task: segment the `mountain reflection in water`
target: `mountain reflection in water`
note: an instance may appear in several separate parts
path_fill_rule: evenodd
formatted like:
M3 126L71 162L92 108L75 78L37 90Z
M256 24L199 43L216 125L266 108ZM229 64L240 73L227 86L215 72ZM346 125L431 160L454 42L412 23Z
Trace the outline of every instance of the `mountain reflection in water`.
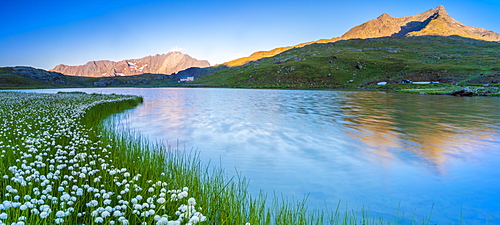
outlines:
M398 158L404 160L428 160L428 165L440 170L446 162L448 157L466 157L468 152L482 149L486 142L498 140L498 127L492 126L498 123L499 114L493 106L481 107L481 104L492 104L480 98L451 98L447 96L400 96L396 98L391 94L375 94L368 92L362 92L352 96L346 96L342 110L347 122L345 126L352 129L344 131L354 139L358 139L369 146L367 149L382 158ZM467 103L474 103L474 107L467 107ZM413 98L419 97L418 102ZM408 155L417 156L413 158Z

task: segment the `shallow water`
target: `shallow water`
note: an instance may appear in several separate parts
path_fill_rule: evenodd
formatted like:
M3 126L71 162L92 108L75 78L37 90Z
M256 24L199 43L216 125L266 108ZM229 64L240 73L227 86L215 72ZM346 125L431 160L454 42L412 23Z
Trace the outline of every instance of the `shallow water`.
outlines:
M119 127L128 127L148 136L154 140L163 140L191 149L198 149L203 162L224 166L229 174L233 174L237 171L250 180L250 192L256 195L261 188L269 193L276 192L299 199L308 194L308 205L310 209L335 208L340 201L349 208L369 208L372 215L390 218L397 213L420 219L432 214L431 221L436 223L457 222L461 216L468 224L477 222L483 224L493 217L498 218L493 222L500 223L500 98L462 98L446 96L425 96L404 94L369 92L287 90L211 89L164 88L152 89L128 88L94 89L70 89L96 93L111 93L140 95L144 97L144 104L125 112ZM22 91L56 92L61 90L26 90Z

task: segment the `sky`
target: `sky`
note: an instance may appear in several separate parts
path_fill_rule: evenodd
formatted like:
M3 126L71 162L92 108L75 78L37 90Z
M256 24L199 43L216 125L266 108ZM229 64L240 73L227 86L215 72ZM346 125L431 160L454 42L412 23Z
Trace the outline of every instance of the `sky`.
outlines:
M53 69L57 64L80 65L93 60L110 60L115 61L140 58L151 55L164 54L170 51L179 51L201 60L208 60L212 66L238 58L247 56L254 52L340 36L353 27L375 18L385 12L394 17L412 16L443 4L452 17L468 26L480 27L500 33L499 13L500 9L500 0L420 0L416 1L394 0L295 0L281 1L263 0L243 1L155 0L67 0L63 1L21 0L0 0L0 67L9 66L30 66L43 69Z

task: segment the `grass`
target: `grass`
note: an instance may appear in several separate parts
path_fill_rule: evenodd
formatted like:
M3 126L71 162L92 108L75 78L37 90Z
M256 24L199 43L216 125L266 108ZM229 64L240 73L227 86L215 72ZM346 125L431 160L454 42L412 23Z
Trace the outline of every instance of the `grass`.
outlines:
M427 218L418 223L416 219L407 220L397 214L392 222L370 216L369 210L362 210L362 214L348 209L342 210L339 204L336 208L312 211L307 209L306 199L300 201L290 200L277 194L270 196L262 192L257 196L249 196L247 189L248 183L243 176L228 177L223 168L202 164L197 153L152 143L129 130L117 131L113 128L113 120L103 123L103 119L115 113L134 107L142 102L142 98L131 96L88 94L74 92L53 94L1 93L0 118L0 156L2 160L0 166L0 224L197 224L286 224L430 224Z
M346 88L365 87L384 81L391 83L400 83L404 79L415 81L436 81L453 84L457 83L467 85L474 82L484 82L480 79L475 79L483 75L496 74L500 73L498 62L499 43L464 38L456 36L449 37L429 36L420 37L391 37L367 39L357 39L327 43L317 43L298 48L290 49L272 57L264 58L236 67L232 67L225 70L217 71L192 82L200 85L224 87L271 88L297 88L301 89L318 88ZM491 83L500 82L497 75L483 81Z

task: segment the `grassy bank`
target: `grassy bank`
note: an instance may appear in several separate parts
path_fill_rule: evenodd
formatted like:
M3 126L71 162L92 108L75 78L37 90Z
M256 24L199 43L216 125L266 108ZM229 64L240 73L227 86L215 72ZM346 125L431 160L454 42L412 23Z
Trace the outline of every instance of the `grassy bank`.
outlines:
M461 91L470 93L470 96L485 96L496 97L500 96L500 85L497 84L493 85L484 85L486 86L475 84L477 85L460 85L448 84L445 83L441 84L399 84L377 85L368 85L363 88L370 90L375 90L393 92L403 93L418 94L441 95L455 95L453 94Z
M367 213L359 213L338 207L321 211L309 211L304 201L292 201L282 197L268 196L264 193L258 196L248 196L246 179L239 177L228 177L222 168L202 165L197 153L179 150L152 143L129 131L117 132L107 124L100 123L105 117L140 104L143 99L132 96L108 95L73 93L47 94L0 93L1 104L0 109L0 158L0 224L199 224L398 224L431 224L425 221L421 222L399 218L387 221L372 217Z

